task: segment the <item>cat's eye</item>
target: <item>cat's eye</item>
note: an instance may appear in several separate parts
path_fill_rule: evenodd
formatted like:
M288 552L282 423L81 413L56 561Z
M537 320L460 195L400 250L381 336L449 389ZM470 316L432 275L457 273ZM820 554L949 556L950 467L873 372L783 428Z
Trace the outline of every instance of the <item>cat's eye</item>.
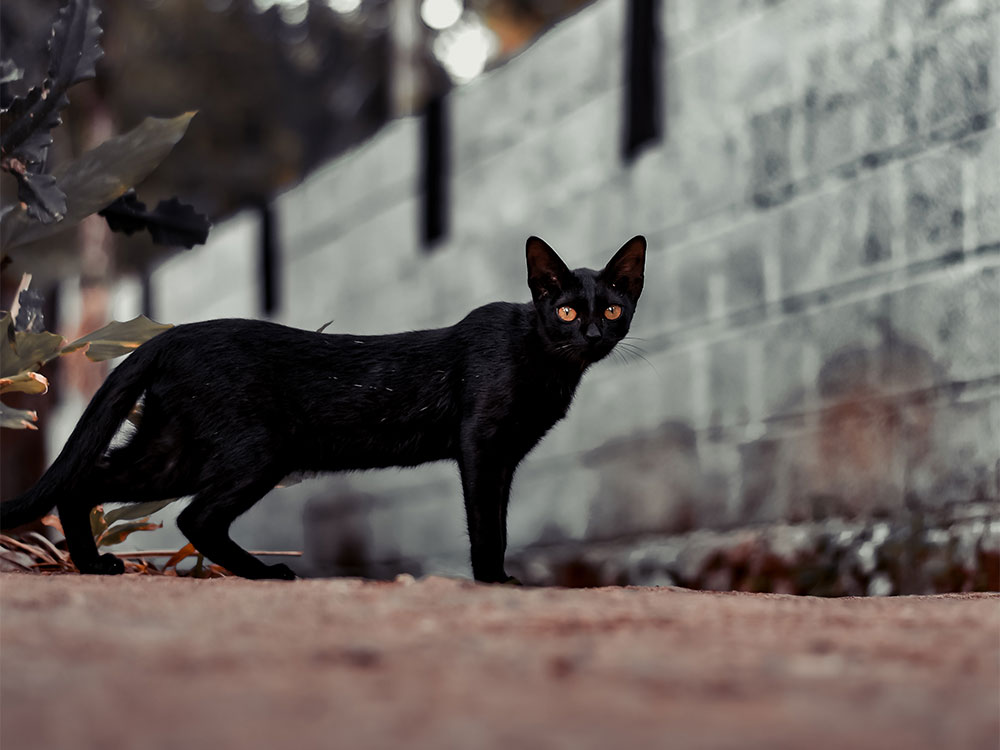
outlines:
M559 318L565 322L571 322L577 317L577 313L575 309L569 306L564 305L557 308L557 314Z
M605 309L604 314L605 318L609 320L616 320L621 316L622 310L621 306L617 305L610 305Z

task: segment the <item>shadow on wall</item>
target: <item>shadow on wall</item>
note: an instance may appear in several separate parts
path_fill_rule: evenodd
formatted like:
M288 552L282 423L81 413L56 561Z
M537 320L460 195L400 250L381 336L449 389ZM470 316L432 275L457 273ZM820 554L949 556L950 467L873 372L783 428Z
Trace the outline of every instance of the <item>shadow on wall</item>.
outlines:
M715 426L700 435L688 423L669 421L651 433L613 442L589 453L586 463L600 469L605 482L601 494L616 500L602 505L593 513L589 537L598 539L639 532L682 533L697 528L723 528L755 522L782 521L797 523L836 517L848 519L891 517L900 512L940 510L953 503L984 502L997 497L990 466L951 462L956 435L952 412L963 410L963 384L949 381L944 370L924 348L898 335L888 323L881 324L881 343L875 348L859 344L845 347L832 354L819 370L813 395L802 390L792 395L776 417L766 419L767 431L761 438L741 442L742 431ZM739 487L732 487L726 453L738 459Z
M996 458L979 458L968 448L982 438L976 426L990 408L988 399L965 398L965 384L950 381L944 368L922 347L898 334L889 323L881 320L879 345L852 344L836 351L820 366L814 389L792 393L758 439L743 440L744 429L713 427L700 434L687 422L669 421L647 434L612 442L587 454L585 463L601 472L602 485L591 514L586 540L604 542L604 550L555 549L536 554L529 548L520 556L524 577L568 586L613 584L674 583L695 588L736 589L822 594L908 593L1000 588L1000 528L988 518L998 497ZM664 547L639 541L675 539Z

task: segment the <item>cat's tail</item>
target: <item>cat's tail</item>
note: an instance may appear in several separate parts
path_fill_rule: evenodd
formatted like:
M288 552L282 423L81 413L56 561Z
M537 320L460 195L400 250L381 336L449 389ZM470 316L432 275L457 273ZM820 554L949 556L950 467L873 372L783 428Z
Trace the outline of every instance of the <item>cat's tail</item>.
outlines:
M35 485L21 495L0 504L0 528L10 529L36 520L52 509L77 479L82 478L99 459L145 389L154 347L145 351L140 348L112 371L90 402L57 458Z

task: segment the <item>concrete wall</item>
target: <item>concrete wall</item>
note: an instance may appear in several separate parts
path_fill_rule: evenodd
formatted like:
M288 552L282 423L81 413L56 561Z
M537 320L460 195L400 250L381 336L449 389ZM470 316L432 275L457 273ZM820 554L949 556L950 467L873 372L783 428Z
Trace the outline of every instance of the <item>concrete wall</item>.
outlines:
M630 163L621 158L625 3L603 0L554 28L522 55L451 95L451 232L429 253L419 244L419 121L402 119L277 200L281 255L281 321L306 328L375 333L451 324L473 307L497 299L527 300L522 242L529 233L544 236L572 266L600 267L626 238L640 232L649 238L646 286L632 331L642 355L600 363L584 380L569 416L521 466L510 512L511 570L540 583L660 582L850 593L972 587L999 560L998 465L1000 446L1000 5L996 1L828 0L744 1L666 0L662 4L665 137ZM401 571L467 573L467 545L456 469L439 466L315 480L274 494L239 522L237 536L252 546L305 546L304 570L387 575ZM174 323L223 315L256 315L254 216L216 228L208 247L178 256L154 275L157 317ZM942 557L948 585L929 574L909 577L899 555ZM808 557L817 575L837 578L825 588L789 571Z

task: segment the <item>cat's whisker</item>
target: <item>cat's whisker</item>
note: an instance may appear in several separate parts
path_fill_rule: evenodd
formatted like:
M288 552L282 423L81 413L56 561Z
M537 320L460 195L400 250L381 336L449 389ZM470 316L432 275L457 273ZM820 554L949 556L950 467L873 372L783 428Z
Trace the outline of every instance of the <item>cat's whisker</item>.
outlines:
M634 346L629 345L625 345L619 344L620 349L627 352L638 355L643 355L648 354L642 348Z
M571 356L577 352L578 347L573 341L555 346L549 350L553 353L564 358L571 358Z
M640 350L645 351L642 347L634 343L635 341L645 342L646 339L628 336L621 341L619 345L625 344L633 347Z
M636 360L640 360L644 362L659 376L659 372L653 363L646 357L644 352L634 344L630 344L623 340L617 346L613 351L617 353L623 363L630 364Z
M620 347L620 351L634 357L642 356L646 355L642 350L629 347L625 346L626 347Z

